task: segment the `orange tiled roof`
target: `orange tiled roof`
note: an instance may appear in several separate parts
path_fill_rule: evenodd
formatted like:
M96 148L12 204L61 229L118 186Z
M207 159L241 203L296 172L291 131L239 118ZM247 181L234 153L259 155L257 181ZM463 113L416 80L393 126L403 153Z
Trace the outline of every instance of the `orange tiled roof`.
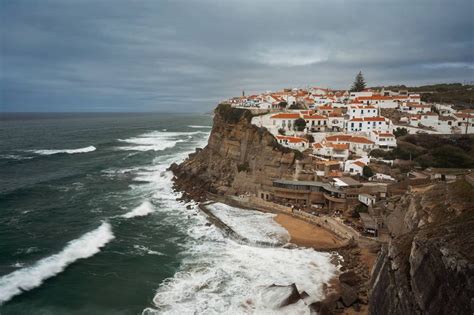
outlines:
M275 137L280 140L286 140L291 143L295 143L308 142L308 140L304 138L299 137L283 136L279 135Z
M300 114L298 113L280 113L273 115L269 118L274 119L296 119L300 117Z
M366 164L360 161L356 161L352 163L356 165L357 165L361 167L367 166L366 165Z

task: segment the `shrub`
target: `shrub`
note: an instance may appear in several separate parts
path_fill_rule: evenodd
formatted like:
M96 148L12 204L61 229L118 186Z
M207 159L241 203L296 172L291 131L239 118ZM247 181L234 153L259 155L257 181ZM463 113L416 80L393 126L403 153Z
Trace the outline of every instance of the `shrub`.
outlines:
M281 135L285 135L285 130L283 128L279 128L278 131L279 134Z
M299 118L295 120L294 125L295 129L298 131L303 131L305 129L306 125L306 121L302 118Z
M369 166L364 166L363 169L362 175L366 178L370 178L370 177L374 176L374 174L372 170Z
M247 162L243 162L245 163L240 164L237 166L238 172L248 172L250 170L249 163Z

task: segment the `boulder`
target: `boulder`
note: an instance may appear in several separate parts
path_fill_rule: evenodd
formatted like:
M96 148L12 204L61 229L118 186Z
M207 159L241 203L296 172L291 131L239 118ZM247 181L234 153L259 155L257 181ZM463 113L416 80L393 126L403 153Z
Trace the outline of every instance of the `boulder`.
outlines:
M354 271L350 270L339 275L339 281L342 283L344 283L350 286L354 286L358 285L360 280L359 277Z
M322 315L332 315L333 313L325 302L319 301L317 302L315 302L309 305L311 315L315 314Z
M358 300L358 296L357 292L353 287L348 285L344 283L341 283L341 299L343 303L346 307L348 307L352 305Z

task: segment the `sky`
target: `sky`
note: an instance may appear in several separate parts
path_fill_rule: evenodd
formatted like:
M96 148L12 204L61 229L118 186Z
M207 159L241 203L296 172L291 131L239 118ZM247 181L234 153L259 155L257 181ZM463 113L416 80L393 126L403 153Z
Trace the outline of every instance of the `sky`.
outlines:
M357 72L362 71L369 86L396 84L417 85L434 83L474 81L474 0L345 0L267 0L192 0L114 1L86 0L66 1L0 0L0 111L65 112L146 112L150 111L173 112L208 112L221 100L241 94L244 89L246 94L292 87L316 86L343 89L349 88Z

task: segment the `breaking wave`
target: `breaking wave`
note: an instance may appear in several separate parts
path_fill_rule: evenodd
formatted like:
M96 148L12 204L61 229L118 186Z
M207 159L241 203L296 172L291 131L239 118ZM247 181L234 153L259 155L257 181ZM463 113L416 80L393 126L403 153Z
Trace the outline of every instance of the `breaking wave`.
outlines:
M126 139L119 139L118 141L130 144L127 146L118 147L122 150L141 151L161 151L175 147L177 143L188 141L187 140L190 136L198 134L203 133L202 131L188 132L176 132L156 131L146 133L139 136ZM183 140L183 136L187 138Z
M91 146L87 146L89 147L85 147L77 149L73 149L53 150L35 150L31 151L33 152L40 155L47 155L62 154L60 153L67 154L86 153L95 151L97 147Z
M145 216L151 213L155 210L152 204L148 201L144 201L142 204L135 208L131 211L123 215L122 216L122 217L127 218L131 218L136 217Z
M27 291L40 286L43 281L60 273L69 265L80 259L88 258L98 253L100 249L114 238L110 223L104 222L98 228L83 235L79 238L69 242L65 248L61 252L37 261L34 265L17 270L0 278L0 305L9 300L13 297Z
M197 125L188 125L189 128L202 129L211 129L212 127L213 126Z

